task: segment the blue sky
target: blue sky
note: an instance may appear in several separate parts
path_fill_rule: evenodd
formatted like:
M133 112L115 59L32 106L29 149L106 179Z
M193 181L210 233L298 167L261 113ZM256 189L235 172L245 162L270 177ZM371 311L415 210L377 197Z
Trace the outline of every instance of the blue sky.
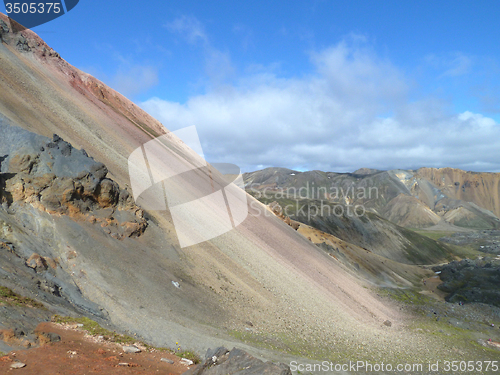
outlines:
M207 159L213 162L234 162L247 171L270 166L279 166L302 170L317 169L342 172L364 167L384 169L452 166L468 170L500 171L500 29L498 25L500 5L497 1L446 1L424 2L384 1L217 1L213 2L191 1L113 1L97 2L80 0L80 4L65 16L33 29L70 63L102 80L140 105L172 130L192 125L197 126Z

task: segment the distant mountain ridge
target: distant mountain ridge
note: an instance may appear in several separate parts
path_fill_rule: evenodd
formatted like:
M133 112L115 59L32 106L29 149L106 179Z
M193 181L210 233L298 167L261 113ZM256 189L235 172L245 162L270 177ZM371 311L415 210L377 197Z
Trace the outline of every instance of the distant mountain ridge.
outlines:
M301 172L283 168L269 168L243 175L247 190L280 192L291 198L299 193L302 198L306 194L308 198L318 199L350 206L362 205L365 209L397 224L409 228L425 228L440 224L446 224L464 228L485 229L494 229L500 227L500 173L476 172L468 172L452 168L421 168L417 170L394 170L384 171L361 169L353 173L340 173L316 171Z

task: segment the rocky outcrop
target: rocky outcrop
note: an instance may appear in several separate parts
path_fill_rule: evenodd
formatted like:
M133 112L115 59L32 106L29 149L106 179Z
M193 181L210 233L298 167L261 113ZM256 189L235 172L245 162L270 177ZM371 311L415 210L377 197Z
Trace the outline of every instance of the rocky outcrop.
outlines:
M60 55L47 45L44 41L31 31L24 28L16 22L2 14L0 14L0 42L15 46L18 51L23 52L33 52L40 56L47 57L52 57L60 59ZM14 33L12 29L12 28L14 28Z
M500 291L498 287L500 284L500 259L486 258L481 258L474 260L467 259L460 261L454 261L446 265L434 267L433 270L440 273L439 275L443 283L437 287L441 290L450 294L446 297L447 302L464 303L478 302L493 305L500 307Z
M268 362L264 362L239 349L234 348L230 351L223 347L213 350L209 349L206 355L206 359L203 363L196 367L187 371L182 375L229 375L233 374L250 375L292 375L290 367L282 363L278 364Z
M105 165L94 160L83 150L74 149L71 145L55 134L51 140L11 126L1 125L0 129L5 136L0 149L2 155L0 163L0 202L7 207L14 205L25 204L54 215L67 215L78 220L82 220L101 226L106 233L117 239L140 236L147 226L143 210L136 206L132 197L126 189L121 189L117 183L107 177L108 171Z
M277 216L284 221L287 225L291 226L294 230L298 230L300 226L299 222L293 220L288 216L283 213L283 209L279 203L275 201L274 201L268 205L271 211Z
M56 334L47 332L33 330L29 330L18 328L12 329L0 330L0 337L3 342L14 348L29 348L42 345L53 342L57 342L61 340L60 336Z

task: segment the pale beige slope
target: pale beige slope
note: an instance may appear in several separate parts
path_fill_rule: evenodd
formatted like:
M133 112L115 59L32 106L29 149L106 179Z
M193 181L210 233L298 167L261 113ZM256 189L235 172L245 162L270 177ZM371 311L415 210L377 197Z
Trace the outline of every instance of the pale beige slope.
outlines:
M392 222L404 227L416 228L427 227L435 225L441 221L441 217L429 208L430 207L420 200L412 196L401 194L389 201L387 205L382 212L385 218Z

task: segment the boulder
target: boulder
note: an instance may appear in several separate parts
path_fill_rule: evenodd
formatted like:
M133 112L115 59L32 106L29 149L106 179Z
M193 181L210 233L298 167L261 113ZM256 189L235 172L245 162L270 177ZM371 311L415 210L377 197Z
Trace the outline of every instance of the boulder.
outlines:
M139 353L142 351L139 348L133 345L129 345L131 346L123 346L123 348L122 348L124 353Z

